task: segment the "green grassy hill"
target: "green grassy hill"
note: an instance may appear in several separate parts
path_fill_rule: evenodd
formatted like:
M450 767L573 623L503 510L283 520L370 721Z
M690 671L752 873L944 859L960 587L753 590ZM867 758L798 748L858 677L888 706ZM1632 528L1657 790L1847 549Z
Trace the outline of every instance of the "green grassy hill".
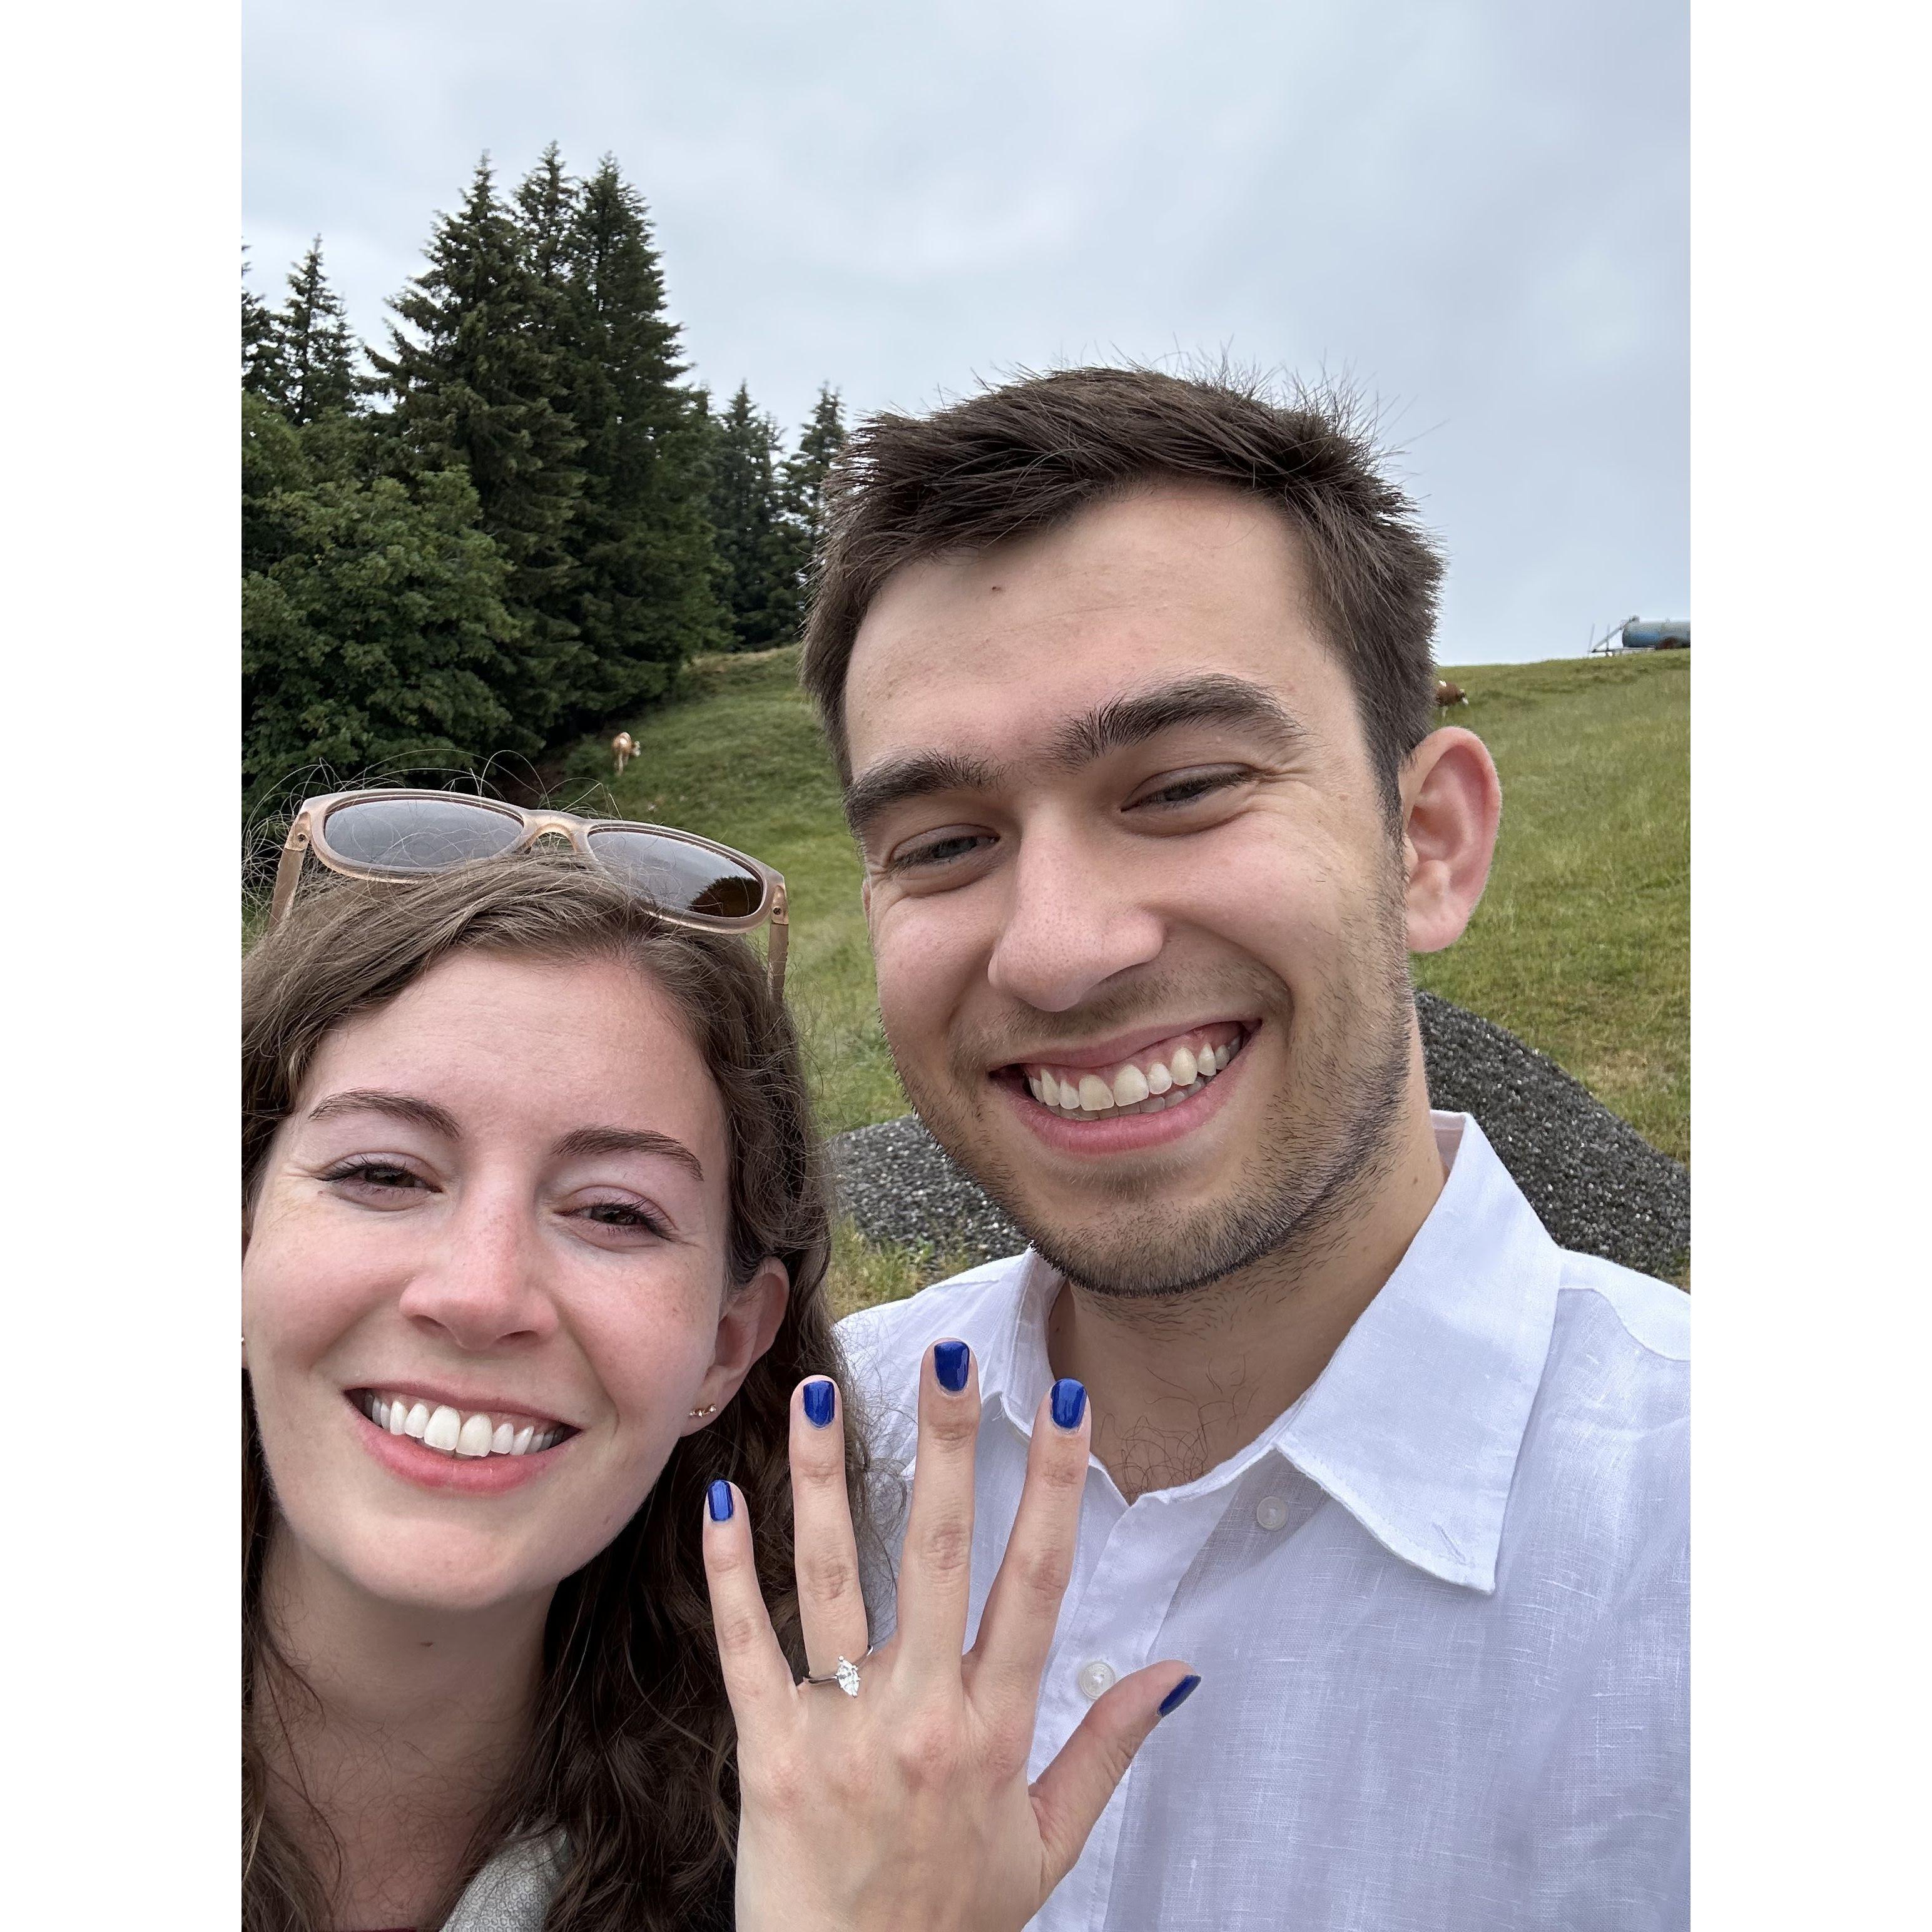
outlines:
M1666 1153L1688 1160L1688 653L1663 656L1450 668L1469 698L1448 716L1482 735L1498 762L1505 793L1503 830L1490 887L1467 933L1451 950L1414 962L1418 982L1506 1027L1549 1054ZM602 741L579 749L560 803L685 826L754 853L784 872L792 894L791 992L824 1126L830 1132L896 1117L907 1110L880 1029L859 894L860 868L842 823L835 777L796 678L795 650L699 662L680 700L633 726L640 754L617 779ZM842 1228L832 1287L839 1311L906 1294L950 1270L952 1257L869 1246Z
M1463 940L1445 953L1415 960L1417 982L1508 1028L1550 1055L1659 1147L1681 1160L1688 1157L1688 653L1449 669L1469 699L1447 716L1484 737L1502 773L1505 813L1496 868L1485 898ZM841 819L836 780L796 681L794 650L703 660L692 668L687 695L633 727L640 754L617 779L601 742L576 753L560 802L686 826L756 854L784 872L792 892L792 991L825 1127L833 1132L905 1112L878 1024L859 897L860 867Z
M1446 716L1484 737L1498 764L1504 792L1502 830L1489 888L1464 938L1447 952L1414 961L1416 982L1508 1028L1552 1058L1666 1154L1689 1161L1689 652L1448 669L1469 698Z

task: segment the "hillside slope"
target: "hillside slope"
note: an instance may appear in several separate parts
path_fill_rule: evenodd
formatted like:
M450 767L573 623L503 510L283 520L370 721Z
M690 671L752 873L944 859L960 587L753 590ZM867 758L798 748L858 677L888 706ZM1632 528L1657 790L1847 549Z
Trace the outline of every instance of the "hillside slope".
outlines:
M1507 1028L1552 1057L1665 1153L1688 1160L1688 654L1451 669L1470 698L1448 716L1484 737L1502 772L1504 823L1490 887L1465 938L1447 952L1415 961L1417 982ZM824 1126L831 1132L895 1117L906 1110L879 1028L859 897L860 868L840 817L836 783L796 680L794 649L696 664L685 697L632 727L641 751L620 779L600 744L580 748L559 803L682 825L754 853L784 872L792 892L792 992Z

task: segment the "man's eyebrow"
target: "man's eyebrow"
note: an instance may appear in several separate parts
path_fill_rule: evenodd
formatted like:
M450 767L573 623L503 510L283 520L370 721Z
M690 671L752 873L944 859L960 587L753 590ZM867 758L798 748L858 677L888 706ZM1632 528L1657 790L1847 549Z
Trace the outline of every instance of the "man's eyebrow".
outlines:
M1226 674L1202 674L1109 700L1057 730L1049 756L1062 768L1074 769L1168 730L1191 724L1221 724L1247 731L1284 759L1305 748L1308 734L1264 686ZM986 759L934 749L889 758L854 779L844 794L844 813L853 836L862 844L867 831L884 813L902 802L939 793L994 790L1001 769Z
M310 1109L307 1118L311 1124L356 1112L373 1112L424 1127L452 1140L460 1138L460 1130L454 1117L436 1103L409 1094L378 1090L346 1090L324 1096Z
M1053 754L1056 764L1072 770L1172 729L1192 724L1220 724L1245 730L1284 759L1305 748L1308 734L1271 692L1246 680L1225 674L1205 674L1114 698L1063 726L1055 735Z
M553 1152L560 1159L586 1159L606 1154L633 1153L665 1157L684 1167L700 1184L704 1180L704 1170L698 1156L683 1144L670 1136L653 1131L599 1126L579 1128L565 1136L556 1143Z
M845 790L844 812L854 837L862 843L867 830L887 809L908 800L943 792L991 789L998 776L997 768L985 759L936 751L926 751L888 758L855 778Z

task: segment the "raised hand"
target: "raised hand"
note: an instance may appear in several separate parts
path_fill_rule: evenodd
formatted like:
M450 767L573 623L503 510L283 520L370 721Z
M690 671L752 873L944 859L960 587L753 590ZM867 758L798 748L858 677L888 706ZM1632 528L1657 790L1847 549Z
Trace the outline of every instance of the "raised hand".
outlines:
M744 1500L733 1485L712 1485L704 1548L724 1677L737 1724L741 1813L736 1887L738 1932L1016 1932L1070 1869L1142 1742L1198 1682L1180 1662L1157 1663L1123 1678L1095 1703L1071 1738L1030 1788L1025 1775L1042 1671L1072 1565L1088 1454L1085 1391L1077 1382L1058 1382L1036 1416L1025 1483L1012 1532L970 1652L964 1652L973 1534L974 1456L980 1413L976 1376L964 1343L940 1341L928 1354L921 1376L917 1462L899 1575L896 1634L870 1656L833 1385L822 1380L803 1384L792 1402L791 1452L801 1622L810 1672L835 1681L794 1684L758 1587ZM835 1679L840 1658L857 1666L857 1694L848 1696Z

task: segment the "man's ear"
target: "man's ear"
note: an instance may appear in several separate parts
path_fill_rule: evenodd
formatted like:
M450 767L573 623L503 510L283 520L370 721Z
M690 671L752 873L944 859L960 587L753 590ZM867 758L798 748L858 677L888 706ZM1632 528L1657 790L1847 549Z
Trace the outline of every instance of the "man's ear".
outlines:
M1426 737L1407 760L1402 777L1407 944L1415 952L1443 950L1461 935L1483 895L1502 817L1501 787L1492 760L1481 740L1467 729L1448 726Z
M693 1411L714 1412L730 1402L754 1364L771 1346L784 1317L789 1299L789 1277L782 1262L768 1257L742 1288L728 1293L718 1322L714 1358L693 1398ZM688 1418L683 1434L693 1433L710 1418L708 1414Z
M862 913L869 923L872 893L872 882L870 874L867 873L862 877L860 893Z

